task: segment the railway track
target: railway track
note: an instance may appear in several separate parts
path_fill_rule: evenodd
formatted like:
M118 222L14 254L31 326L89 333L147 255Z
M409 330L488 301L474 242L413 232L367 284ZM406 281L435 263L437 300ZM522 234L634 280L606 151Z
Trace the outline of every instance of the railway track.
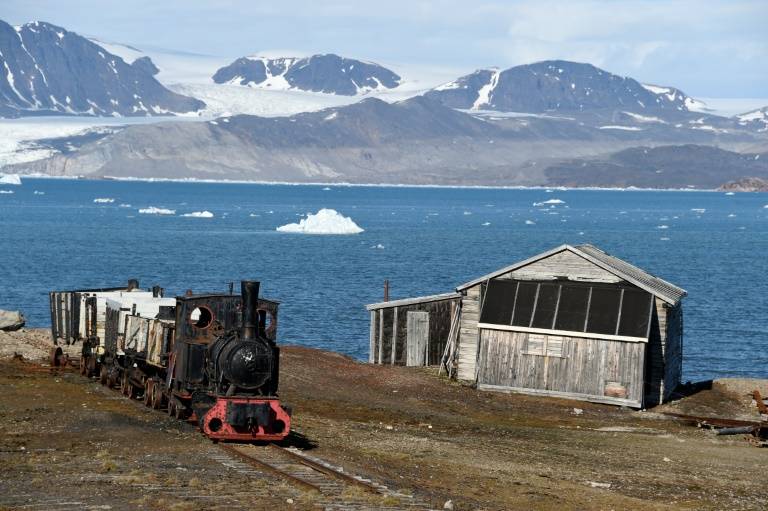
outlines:
M367 479L347 473L343 468L335 466L293 448L285 448L271 443L265 446L220 444L220 448L230 460L235 459L238 463L229 466L246 473L251 470L267 475L280 477L307 494L313 503L327 510L352 511L375 509L395 511L402 510L431 509L429 505L411 496L394 491L383 485ZM225 464L227 460L219 458Z

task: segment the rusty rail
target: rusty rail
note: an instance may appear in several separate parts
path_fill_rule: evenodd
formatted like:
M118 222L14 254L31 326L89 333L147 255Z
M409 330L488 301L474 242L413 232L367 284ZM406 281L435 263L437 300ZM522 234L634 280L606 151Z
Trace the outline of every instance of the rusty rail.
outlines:
M311 491L315 491L321 494L321 487L297 477L257 458L239 450L233 446L225 445L221 445L222 449L237 456L237 457L259 469L265 470L288 480L295 484L303 487Z
M360 480L341 471L324 465L304 456L274 444L269 444L271 448L278 450L294 460L328 476L333 477L375 493L380 493L380 489L373 484Z

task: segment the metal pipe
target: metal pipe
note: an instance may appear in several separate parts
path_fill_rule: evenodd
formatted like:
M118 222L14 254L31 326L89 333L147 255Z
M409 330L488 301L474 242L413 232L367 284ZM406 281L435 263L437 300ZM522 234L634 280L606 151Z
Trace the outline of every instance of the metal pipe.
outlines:
M256 337L258 325L258 299L260 284L258 281L241 281L242 313L242 338L247 339L252 339Z

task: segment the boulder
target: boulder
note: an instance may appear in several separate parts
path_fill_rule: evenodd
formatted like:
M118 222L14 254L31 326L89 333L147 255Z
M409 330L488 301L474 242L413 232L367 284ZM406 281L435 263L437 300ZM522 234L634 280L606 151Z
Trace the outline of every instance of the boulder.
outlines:
M0 310L0 330L7 331L14 331L22 328L25 324L25 319L23 314L18 311L10 311Z

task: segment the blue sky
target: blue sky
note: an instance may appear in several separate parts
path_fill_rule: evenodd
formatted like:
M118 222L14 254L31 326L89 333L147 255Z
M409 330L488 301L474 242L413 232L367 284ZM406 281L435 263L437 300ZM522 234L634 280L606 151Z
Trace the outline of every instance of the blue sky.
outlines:
M454 70L458 75L486 66L504 67L555 58L589 62L614 73L631 76L647 83L675 86L696 97L768 98L768 1L686 0L592 0L454 1L389 0L374 2L343 0L318 1L304 0L258 1L142 0L1 0L0 18L15 25L38 19L108 41L234 57L265 51L308 53L330 52L380 62L394 67L402 65Z

